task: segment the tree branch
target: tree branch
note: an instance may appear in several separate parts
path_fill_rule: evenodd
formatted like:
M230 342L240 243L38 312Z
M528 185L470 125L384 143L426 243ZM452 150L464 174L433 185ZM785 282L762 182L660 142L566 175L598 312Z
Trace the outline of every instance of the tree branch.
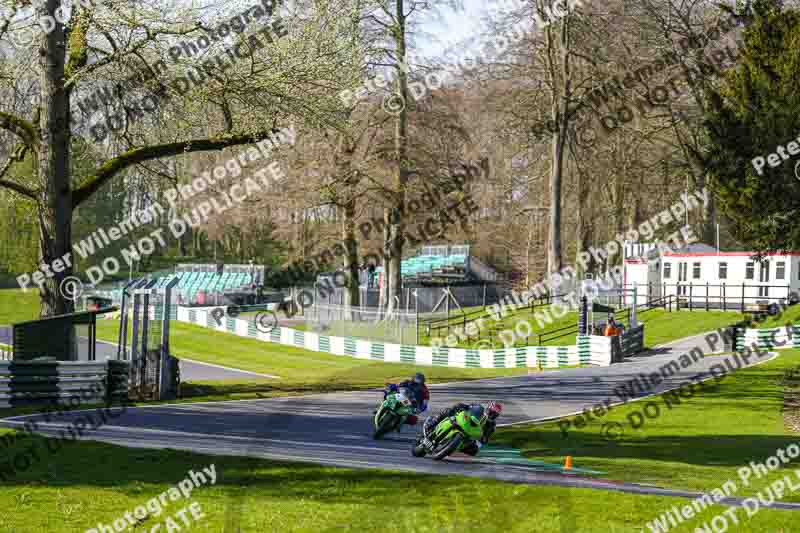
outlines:
M73 17L77 22L69 30L68 38L69 48L69 55L65 71L65 75L67 79L71 78L78 70L84 67L88 64L88 41L87 37L89 25L90 13L81 5L74 1L72 5L73 13Z
M16 192L33 200L37 199L36 191L23 185L3 178L8 171L15 163L23 160L28 150L28 146L24 145L21 145L9 156L5 164L0 169L0 186L7 188Z
M27 146L32 148L37 144L38 138L38 134L34 125L12 114L0 111L0 128L4 129L20 137Z
M89 176L85 182L73 191L73 209L87 199L112 177L121 171L135 164L154 159L188 153L205 151L220 150L228 147L255 143L265 138L270 134L280 132L276 127L253 134L246 134L234 135L216 138L198 139L139 148L131 150L102 164L93 175Z

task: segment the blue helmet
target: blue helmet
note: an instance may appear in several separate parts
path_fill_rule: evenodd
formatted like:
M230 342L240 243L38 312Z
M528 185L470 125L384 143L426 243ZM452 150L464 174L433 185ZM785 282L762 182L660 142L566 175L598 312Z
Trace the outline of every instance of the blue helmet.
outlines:
M422 373L416 373L414 377L413 381L419 384L424 384L425 382L425 375Z

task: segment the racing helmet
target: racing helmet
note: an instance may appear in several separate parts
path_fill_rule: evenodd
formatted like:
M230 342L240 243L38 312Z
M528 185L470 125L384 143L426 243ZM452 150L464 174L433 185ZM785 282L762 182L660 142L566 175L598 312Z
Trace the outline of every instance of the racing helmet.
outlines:
M416 383L421 384L421 385L425 383L425 375L422 373L416 373L413 380Z
M486 411L486 415L489 420L495 420L502 412L502 405L494 401L492 401L487 404Z
M471 424L475 425L475 421L481 422L484 412L484 407L478 404L470 406L468 410L469 417L468 418Z

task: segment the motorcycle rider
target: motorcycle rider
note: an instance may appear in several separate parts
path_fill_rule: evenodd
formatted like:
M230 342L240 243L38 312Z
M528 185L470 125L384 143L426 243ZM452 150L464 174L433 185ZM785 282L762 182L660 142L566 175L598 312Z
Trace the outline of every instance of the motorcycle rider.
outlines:
M411 391L415 409L417 413L425 412L428 407L428 401L430 397L429 391L425 384L425 375L421 373L416 373L414 377L408 380L403 381L398 384L389 384L386 390L384 390L384 400L389 393L396 392L402 388L406 388ZM415 414L407 417L405 424L414 425L418 423L418 418Z
M440 421L446 418L455 416L462 411L469 411L470 415L480 420L482 428L482 436L480 441L473 441L464 446L461 451L471 456L475 456L483 445L487 444L492 435L496 429L496 420L502 412L502 405L494 401L490 401L485 408L479 404L471 404L459 403L442 411L436 416L427 418L423 426L423 437L427 439L429 435Z

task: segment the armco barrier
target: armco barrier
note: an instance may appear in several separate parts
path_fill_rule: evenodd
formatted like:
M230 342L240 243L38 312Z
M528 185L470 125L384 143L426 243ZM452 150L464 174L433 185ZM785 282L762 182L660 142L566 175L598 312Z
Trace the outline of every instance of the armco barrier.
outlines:
M741 350L746 346L752 346L755 342L759 348L768 349L796 348L800 347L800 325L790 325L776 328L762 329L747 329L741 328L737 329L736 340L736 349Z
M490 349L471 349L394 344L347 337L330 336L283 327L276 327L270 332L263 332L254 327L250 321L230 318L218 324L210 314L210 310L179 307L176 320L223 332L231 333L238 336L307 349L312 351L365 359L421 365L469 368L556 368L586 364L606 366L611 365L610 338L594 336L578 337L578 342L572 346L536 346Z
M641 323L638 327L627 330L621 337L621 341L622 357L628 357L641 351L644 347L644 325Z
M83 403L103 403L127 397L127 381L128 363L121 361L89 362L29 361L13 361L0 361L0 408L28 405L49 405L69 402L78 396Z

